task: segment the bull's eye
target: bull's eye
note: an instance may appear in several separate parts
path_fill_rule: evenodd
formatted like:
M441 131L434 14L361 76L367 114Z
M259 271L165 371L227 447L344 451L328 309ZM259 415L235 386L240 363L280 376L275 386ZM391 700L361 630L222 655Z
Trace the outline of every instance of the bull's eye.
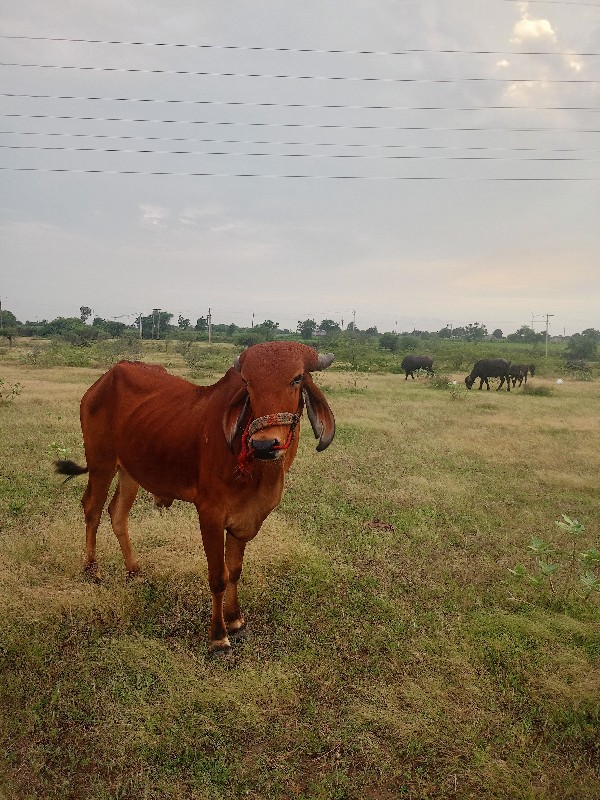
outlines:
M302 374L298 374L291 382L291 386L299 386L302 381Z

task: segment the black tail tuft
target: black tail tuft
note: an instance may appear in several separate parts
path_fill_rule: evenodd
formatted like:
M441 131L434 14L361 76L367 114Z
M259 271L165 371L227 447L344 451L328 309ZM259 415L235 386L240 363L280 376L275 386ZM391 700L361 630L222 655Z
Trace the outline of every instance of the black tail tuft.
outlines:
M54 463L56 473L67 476L65 482L77 476L88 472L87 466L83 467L70 460L56 460Z

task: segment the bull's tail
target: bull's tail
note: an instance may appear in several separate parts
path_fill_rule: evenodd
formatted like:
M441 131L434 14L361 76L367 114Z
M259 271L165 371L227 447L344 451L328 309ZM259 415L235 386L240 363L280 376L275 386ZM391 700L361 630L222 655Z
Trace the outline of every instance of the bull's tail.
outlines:
M67 476L64 482L65 482L77 476L88 472L88 466L83 467L70 460L56 460L54 463L56 473Z

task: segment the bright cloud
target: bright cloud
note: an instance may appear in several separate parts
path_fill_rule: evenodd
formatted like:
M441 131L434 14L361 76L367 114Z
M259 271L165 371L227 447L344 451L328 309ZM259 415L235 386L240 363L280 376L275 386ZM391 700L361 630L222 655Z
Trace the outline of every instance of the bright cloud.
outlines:
M513 35L510 41L517 44L529 41L545 40L556 41L556 35L549 21L545 19L537 19L525 18L518 21L513 28Z

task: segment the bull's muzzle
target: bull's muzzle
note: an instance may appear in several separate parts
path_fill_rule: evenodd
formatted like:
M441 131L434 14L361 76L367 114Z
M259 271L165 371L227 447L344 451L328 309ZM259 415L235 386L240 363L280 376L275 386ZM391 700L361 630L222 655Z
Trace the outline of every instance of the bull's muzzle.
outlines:
M281 412L268 415L255 419L249 426L246 434L250 452L256 458L263 460L273 460L281 458L291 443L297 425L299 421L299 415L287 412ZM255 434L264 429L278 426L289 426L288 434L285 443L276 438L256 438Z
M252 439L249 443L255 458L266 460L273 460L279 457L283 454L283 450L281 449L279 440L275 438L276 439Z

